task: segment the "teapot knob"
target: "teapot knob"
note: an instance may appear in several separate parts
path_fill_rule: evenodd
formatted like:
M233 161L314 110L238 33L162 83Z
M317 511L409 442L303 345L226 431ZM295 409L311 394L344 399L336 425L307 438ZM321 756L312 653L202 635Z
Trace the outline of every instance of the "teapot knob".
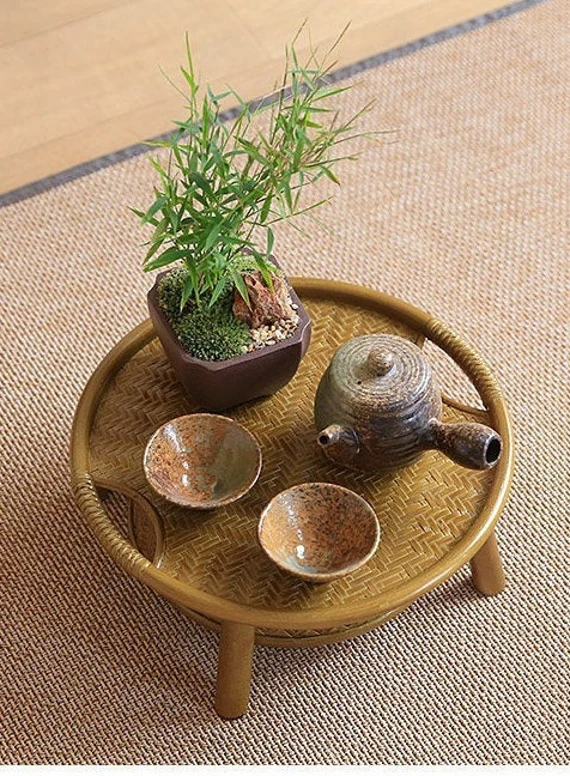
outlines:
M375 375L381 377L386 375L390 372L394 365L394 359L391 352L379 347L373 347L370 352L367 358L367 365L370 371Z

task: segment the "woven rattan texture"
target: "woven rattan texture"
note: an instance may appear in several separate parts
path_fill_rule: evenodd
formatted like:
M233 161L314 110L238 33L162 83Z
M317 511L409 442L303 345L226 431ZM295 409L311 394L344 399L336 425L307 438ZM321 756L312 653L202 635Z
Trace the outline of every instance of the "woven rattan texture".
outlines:
M569 408L570 190L570 6L566 0L549 0L531 9L360 74L355 100L378 99L369 120L378 128L398 127L396 143L367 151L364 163L340 170L342 186L325 217L331 229L306 238L285 229L278 230L275 251L290 274L320 276L369 285L437 313L481 353L507 397L515 425L517 464L510 500L497 528L509 588L495 599L482 599L473 592L467 568L381 628L347 642L303 650L256 649L250 713L239 721L223 723L212 710L218 636L195 624L114 566L84 524L70 492L68 450L71 423L81 390L106 352L147 315L144 294L151 280L139 274L141 236L125 205L146 203L153 173L142 157L108 168L0 211L1 348L0 530L1 615L0 760L24 763L348 763L568 763L570 756L567 733L569 657L568 470ZM435 354L448 393L468 395L461 377Z
M314 325L313 342L295 378L273 397L226 413L245 425L257 438L263 450L263 471L255 488L238 502L207 513L187 511L154 495L145 482L142 464L144 446L156 428L164 422L188 411L189 404L179 389L157 339L145 347L117 374L102 400L93 425L91 473L96 481L126 483L150 499L163 517L165 544L160 564L163 570L192 586L231 601L265 609L327 607L377 596L433 565L465 533L482 506L494 472L476 472L460 468L437 452L428 452L409 468L383 476L346 472L327 461L318 448L313 418L313 399L318 381L340 344L365 332L392 332L417 338L417 334L373 311L332 299L306 302ZM264 554L257 543L257 521L265 504L281 490L309 480L332 481L359 492L375 507L383 532L381 547L372 560L348 578L325 585L308 585L281 571ZM450 420L474 419L449 408L445 416Z

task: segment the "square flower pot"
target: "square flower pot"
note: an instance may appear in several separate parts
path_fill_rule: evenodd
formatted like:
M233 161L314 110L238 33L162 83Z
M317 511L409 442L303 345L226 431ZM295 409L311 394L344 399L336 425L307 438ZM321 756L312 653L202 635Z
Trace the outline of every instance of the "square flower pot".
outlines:
M158 284L164 275L162 272L148 294L148 305L150 316L159 339L178 379L187 393L200 408L213 411L222 411L257 398L273 394L289 382L295 374L309 344L311 335L311 323L307 312L293 289L289 287L292 302L298 306L299 324L291 337L258 350L222 361L207 361L193 357L183 348L158 301Z

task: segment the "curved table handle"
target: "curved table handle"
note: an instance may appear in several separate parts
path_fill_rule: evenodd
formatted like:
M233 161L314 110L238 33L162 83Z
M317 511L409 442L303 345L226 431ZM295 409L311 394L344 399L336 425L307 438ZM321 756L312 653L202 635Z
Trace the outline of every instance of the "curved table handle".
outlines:
M471 380L487 408L493 401L502 399L502 393L493 375L476 351L464 342L456 333L451 330L438 318L432 317L424 327L424 332L428 338L454 359Z
M107 487L103 484L96 484L89 472L73 473L72 486L76 502L91 529L109 556L129 574L139 579L141 575L151 564L121 533L112 521L100 502L96 487ZM131 493L137 492L123 486L117 487L109 484L109 488L131 497Z

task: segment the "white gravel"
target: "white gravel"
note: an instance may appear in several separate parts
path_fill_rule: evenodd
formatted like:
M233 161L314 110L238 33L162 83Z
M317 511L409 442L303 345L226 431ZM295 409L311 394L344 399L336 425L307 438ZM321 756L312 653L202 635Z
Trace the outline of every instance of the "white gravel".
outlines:
M300 320L299 316L295 311L293 319L280 319L275 324L269 325L264 325L256 329L250 329L252 340L249 346L244 346L241 350L245 353L254 351L272 345L289 338L293 335L298 326ZM291 304L292 309L296 311L299 307L295 304Z

